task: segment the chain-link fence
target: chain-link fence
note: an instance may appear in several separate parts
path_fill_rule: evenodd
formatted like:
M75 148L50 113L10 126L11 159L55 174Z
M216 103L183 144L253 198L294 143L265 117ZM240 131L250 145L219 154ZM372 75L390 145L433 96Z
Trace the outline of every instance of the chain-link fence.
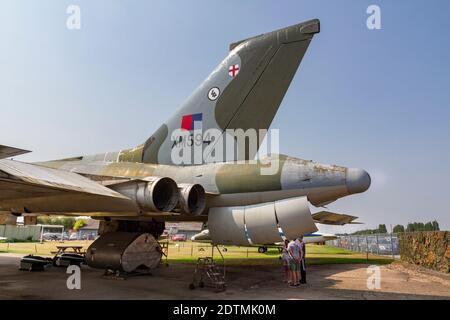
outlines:
M355 235L341 236L340 235L338 239L327 241L327 244L333 246L346 249L357 252L368 253L380 255L389 255L394 257L400 255L399 238L396 234L371 234L369 235Z
M62 244L79 245L83 247L81 251L86 251L93 241L81 240L79 241L66 241L62 242L58 241L30 242L4 242L0 241L0 252L6 252L49 256L53 256L52 252L57 251L57 246ZM212 256L217 257L221 257L216 247L213 253L211 243L206 243L186 241L170 241L168 244L168 259L183 259L195 261L199 258ZM263 259L273 257L278 258L280 254L278 247L270 248L267 252L263 253L258 252L258 247L234 246L219 246L220 251L225 258L259 258ZM166 244L166 241L160 242Z

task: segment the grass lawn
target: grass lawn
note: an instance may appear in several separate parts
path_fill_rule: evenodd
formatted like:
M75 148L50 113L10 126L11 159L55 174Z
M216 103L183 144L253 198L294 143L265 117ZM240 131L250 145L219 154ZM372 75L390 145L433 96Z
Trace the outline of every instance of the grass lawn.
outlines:
M390 258L369 254L368 260L366 254L357 253L343 249L327 246L309 244L307 247L307 264L311 265L324 264L356 264L360 263L381 264L388 264L394 261ZM248 247L226 246L226 252L221 245L222 253L226 260L226 265L277 265L281 263L279 257L280 255L277 248L271 248L264 254L258 253L257 247ZM196 263L199 257L211 256L212 251L210 245L206 243L197 243L188 241L179 243L170 242L169 246L168 263ZM47 256L52 256L51 252L56 250L56 246L61 244L68 245L82 245L85 250L93 241L66 241L63 243L55 241L41 243L0 243L0 252L6 252ZM220 257L218 252L214 250L214 258Z
M386 257L369 254L368 260L366 254L357 253L344 249L327 246L321 246L311 244L307 246L307 265L330 264L364 264L368 263L375 264L387 264L392 263L393 259ZM262 254L258 253L256 247L241 247L227 246L227 252L222 252L226 260L226 264L231 265L241 264L248 265L277 265L281 263L278 249L274 248L270 248L266 253ZM169 263L195 263L199 256L211 256L211 248L203 248L208 254L195 254L195 245L193 255L186 254L186 250L181 247L169 247ZM220 257L215 249L215 257Z

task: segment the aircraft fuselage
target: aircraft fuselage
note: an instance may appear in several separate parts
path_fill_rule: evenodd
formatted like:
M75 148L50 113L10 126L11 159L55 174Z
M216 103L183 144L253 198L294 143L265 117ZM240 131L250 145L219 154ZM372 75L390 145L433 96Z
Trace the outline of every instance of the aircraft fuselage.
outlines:
M83 161L54 161L39 163L39 165L81 174L94 180L107 181L113 179L128 178L143 178L152 176L169 177L179 183L201 184L208 195L206 208L215 207L249 205L301 196L307 196L309 201L314 205L319 206L332 202L342 197L367 190L370 185L370 176L363 170L331 165L326 165L281 155L272 155L269 162L277 168L275 174L265 175L261 173L262 166L267 166L268 161L251 163L239 162L214 163L195 166L179 166L123 162Z

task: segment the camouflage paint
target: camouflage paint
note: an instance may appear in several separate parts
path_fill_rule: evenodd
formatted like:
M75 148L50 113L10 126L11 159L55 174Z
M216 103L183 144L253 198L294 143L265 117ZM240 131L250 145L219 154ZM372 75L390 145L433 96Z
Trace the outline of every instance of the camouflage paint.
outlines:
M231 44L229 54L169 120L164 123L145 143L131 149L42 163L40 165L78 173L96 181L143 178L151 176L170 177L178 183L197 183L202 185L208 193L207 206L228 206L252 204L301 196L306 196L314 205L322 205L352 193L348 187L348 169L337 166L325 165L281 155L273 155L270 159L273 163L279 160L278 171L273 175L261 175L261 169L265 162L251 163L234 162L206 163L201 165L183 166L172 165L171 156L172 141L171 134L174 130L181 128L182 116L202 113L202 130L213 128L223 131L227 129L267 129L270 125L297 69L314 35L320 31L319 20L312 20ZM353 170L352 175L354 182L371 182L367 173ZM208 99L208 93L212 88L217 88L221 91L218 99ZM228 67L239 64L240 70L236 76L229 76ZM171 213L161 214L166 220L172 217ZM246 159L253 159L253 154L247 154ZM137 214L130 213L128 219ZM95 213L102 216L106 213Z
M313 36L321 30L319 20L311 20L305 22L241 41L230 46L231 50L227 56L169 119L143 144L135 148L122 151L118 153L117 161L124 162L138 162L173 165L171 154L173 143L171 136L175 130L180 129L183 116L195 114L202 114L202 130L216 129L236 144L240 143L223 131L227 129L256 129L268 129L307 49ZM110 161L115 153L87 157L92 161ZM208 93L213 88L217 88L220 92L218 98L212 100L208 98ZM247 148L246 153L239 160L252 159L256 155ZM239 73L233 77L229 73L229 67L239 65ZM202 158L204 164L209 161L209 156ZM259 147L262 140L257 141ZM228 156L227 160L233 160Z

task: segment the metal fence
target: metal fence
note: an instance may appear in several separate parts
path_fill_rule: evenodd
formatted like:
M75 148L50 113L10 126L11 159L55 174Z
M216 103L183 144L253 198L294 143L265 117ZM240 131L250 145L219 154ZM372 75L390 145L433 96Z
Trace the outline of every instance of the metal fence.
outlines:
M24 226L8 225L0 225L0 237L5 237L9 239L24 240L39 240L40 236L41 227L33 225Z
M368 253L380 255L389 255L394 257L400 255L399 239L398 235L394 234L373 234L369 235L357 235L339 236L339 238L335 240L327 241L327 244L333 246L346 249L357 252Z

